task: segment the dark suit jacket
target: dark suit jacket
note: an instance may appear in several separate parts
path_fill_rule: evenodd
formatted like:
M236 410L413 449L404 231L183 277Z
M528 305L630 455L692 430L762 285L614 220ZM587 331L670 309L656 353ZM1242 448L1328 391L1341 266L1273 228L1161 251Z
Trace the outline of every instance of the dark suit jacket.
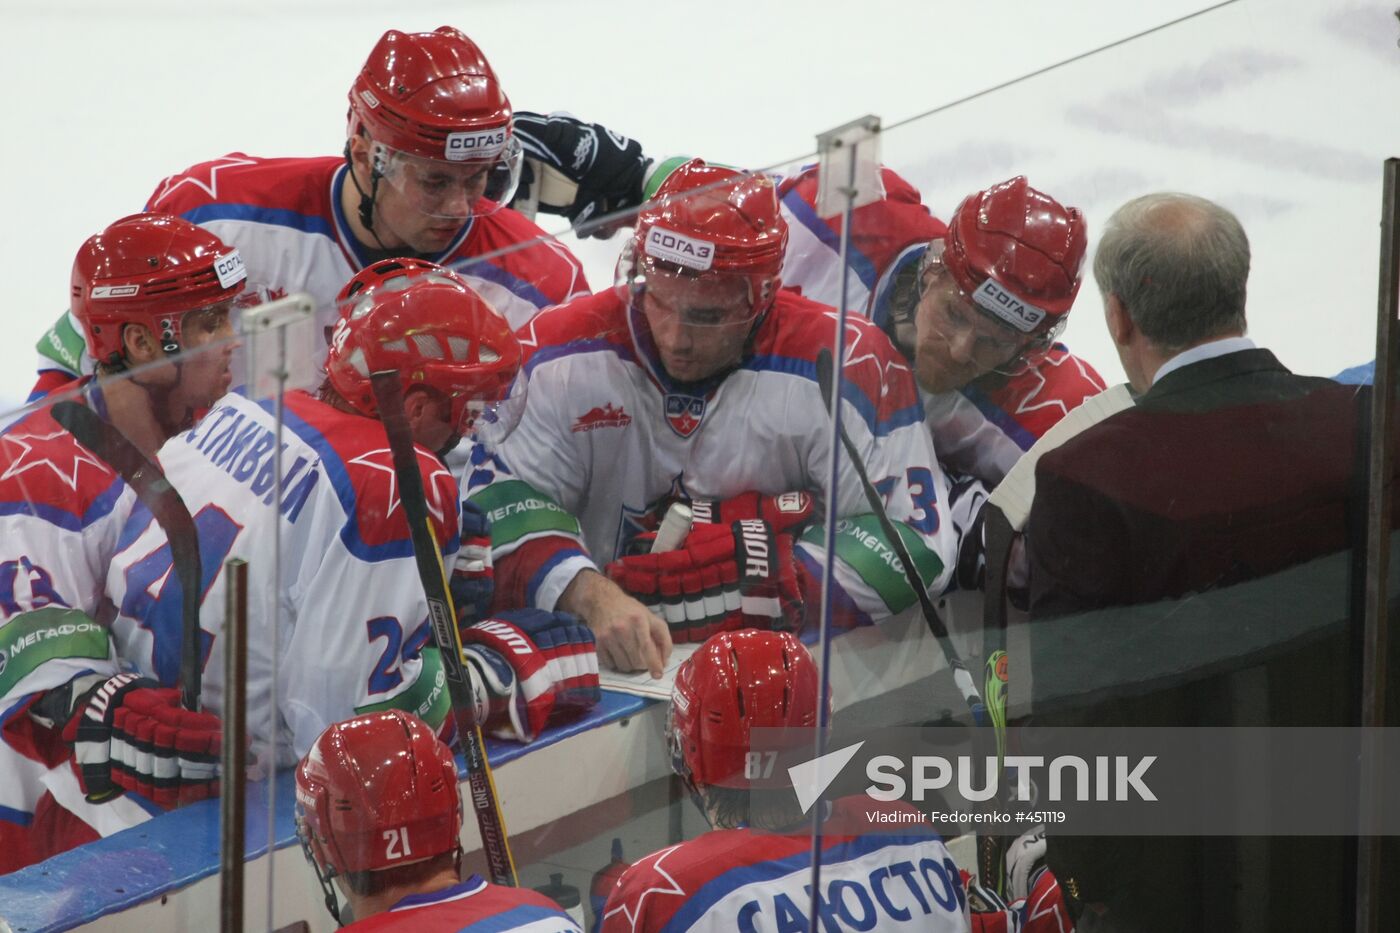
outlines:
M1039 460L1027 541L1030 565L1032 672L1070 657L1122 684L1074 706L1072 702L1037 704L1034 720L1043 724L1108 726L1341 725L1356 723L1355 662L1344 612L1307 640L1268 645L1278 605L1261 608L1259 618L1211 616L1213 599L1195 596L1270 575L1341 550L1364 537L1365 453L1358 435L1359 388L1292 374L1268 351L1256 348L1194 363L1163 376L1130 408L1083 432ZM1116 905L1122 929L1271 929L1304 911L1347 925L1350 840L1068 839L1051 841L1050 863L1061 873L1076 875L1087 894ZM1124 610L1123 626L1159 619L1142 657L1172 656L1157 667L1175 675L1143 687L1139 667L1115 656L1108 639L1087 637L1075 625L1080 612L1089 624L1105 625L1100 609L1152 603L1176 600L1152 614ZM1202 631L1201 620L1262 629L1265 647L1244 657L1202 659L1200 638L1180 639L1179 630ZM1332 604L1346 606L1350 577L1342 560L1340 572L1323 584L1338 591Z
M1255 348L1195 363L1168 374L1141 396L1137 405L1091 428L1041 458L1028 533L1032 617L1041 618L1111 606L1144 603L1252 579L1347 547L1346 504L1357 458L1357 387L1289 373L1269 351Z

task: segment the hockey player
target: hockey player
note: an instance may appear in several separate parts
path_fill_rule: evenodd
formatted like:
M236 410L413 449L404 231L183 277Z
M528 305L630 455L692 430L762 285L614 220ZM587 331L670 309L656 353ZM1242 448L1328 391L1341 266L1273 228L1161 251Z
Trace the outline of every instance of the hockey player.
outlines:
M0 714L0 774L0 874L35 860L31 827L44 792L43 777L70 757L63 729L119 668L107 629L96 621L108 564L117 548L122 521L135 505L135 494L120 477L55 421L47 405L20 418L0 433ZM195 412L210 406L229 386L230 307L246 286L240 255L211 233L178 218L143 213L120 219L84 243L74 262L71 284L72 315L92 334L98 372L61 394L100 413L151 457L165 439L190 426ZM161 715L181 722L193 733L218 740L218 722L179 709L174 693L135 684L118 696L104 697L132 723ZM208 786L194 776L177 794L198 797Z
M915 189L892 169L881 168L882 197L852 211L846 304L881 327L915 368L939 458L949 469L995 486L1024 451L1071 409L1105 388L1095 368L1057 342L1077 290L1086 241L1082 214L1029 186L1024 177L1016 177L965 198L947 226L931 214ZM610 230L631 220L626 215L598 223L603 211L620 211L652 199L669 174L688 161L687 156L652 161L632 139L619 146L599 138L599 127L553 113L542 123L533 117L527 164L554 182L538 200L540 209L567 215L581 230ZM792 236L782 268L783 286L834 307L841 297L840 217L822 218L817 210L818 167L812 166L777 182L782 211ZM927 254L940 251L951 226L956 244L949 256L955 277L970 294L962 311L949 313L941 291L930 294L922 344L915 339L916 311L925 292L921 275ZM997 312L1002 305L976 287L997 288L1044 315L1027 330ZM972 322L979 340L958 339L960 321ZM580 147L591 156L583 166L569 156Z
M945 225L930 214L916 190L888 167L880 174L885 196L853 211L846 306L874 320L913 366L939 459L951 472L972 476L991 487L1000 481L1024 451L1074 407L1106 388L1096 369L1057 342L1080 284L1087 237L1082 212L1065 207L1018 176L967 196ZM783 269L784 284L819 302L835 305L840 298L839 217L823 219L817 213L818 169L813 167L779 183L780 198L794 238Z
M343 920L332 881L350 905L355 921L344 928L355 931L413 931L417 933L570 933L581 928L550 900L531 890L493 885L474 875L461 880L461 804L454 756L425 723L408 712L387 710L332 724L318 737L296 771L297 828L302 847L326 895L326 906L338 924Z
M622 873L603 910L602 933L807 930L812 845L810 823L781 779L750 776L751 731L760 728L811 729L818 721L819 675L809 652L789 633L744 631L716 634L681 665L676 675L667 727L672 763L714 830L641 859ZM820 929L967 931L967 901L960 874L940 837L930 832L848 834L864 818L854 800L834 802L828 825L847 824L823 835L821 845Z
M343 157L265 158L233 153L166 178L149 198L148 209L175 214L202 225L242 251L252 281L275 295L308 292L324 312L327 332L334 323L333 298L353 273L381 258L414 254L451 267L517 327L542 308L588 292L581 266L563 246L513 210L506 208L520 173L520 147L512 132L512 108L486 58L462 32L445 26L429 33L386 32L375 46L349 92L349 124ZM68 315L41 339L36 397L92 367L81 328Z
M222 706L224 562L231 555L248 557L250 568L249 610L247 695L250 729L260 741L275 743L276 766L291 766L330 722L378 709L407 709L450 735L448 698L439 681L442 661L431 639L427 610L386 440L368 376L392 368L401 375L405 412L416 443L427 505L445 562L454 559L458 541L458 486L434 456L488 403L502 395L518 367L519 349L505 320L455 275L440 268L399 288L368 289L336 327L319 392L287 392L285 422L279 439L272 406L230 392L195 427L171 440L161 451L162 467L194 516L207 583L201 609L205 656L204 705L214 715ZM590 632L571 615L529 612L480 622L462 635L490 706L485 728L529 738L555 708L596 700L596 662ZM123 530L122 547L108 569L107 586L118 613L111 627L120 655L154 682L175 683L181 638L179 583L170 573L172 545L144 507L136 508ZM99 731L81 741L84 791L113 769ZM141 775L134 789L165 803L164 787ZM80 810L88 836L107 831L106 823ZM272 534L280 535L281 568L273 567ZM275 478L273 451L281 443L283 473ZM93 717L110 731L116 725L106 714ZM65 801L82 797L71 790L54 795ZM122 736L117 729L110 742L118 750Z
M604 560L618 558L608 572L645 603L672 602L671 637L698 642L719 627L800 625L804 593L823 561L821 529L809 530L799 543L779 531L786 517L809 507L798 493L820 494L828 457L825 405L817 383L816 358L834 337L834 312L781 289L779 272L787 239L772 180L694 161L673 172L658 192L661 202L643 212L620 263L620 287L545 312L520 331L530 392L520 426L502 449L524 480L579 516L590 552ZM913 532L906 538L930 588L939 592L951 578L956 541L946 514L948 488L921 417L911 374L885 336L858 315L848 323L844 422L887 501L890 516ZM855 472L845 460L835 494L843 520L837 536L837 604L848 623L883 618L912 604L913 594L893 564ZM664 555L622 556L629 540L675 498L704 503L713 523L696 527L678 551Z

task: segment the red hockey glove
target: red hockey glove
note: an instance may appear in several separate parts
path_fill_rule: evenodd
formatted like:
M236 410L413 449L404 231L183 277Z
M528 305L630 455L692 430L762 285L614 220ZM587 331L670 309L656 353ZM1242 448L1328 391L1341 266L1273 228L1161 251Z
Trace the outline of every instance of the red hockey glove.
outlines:
M463 629L463 656L486 689L487 702L482 728L499 737L530 742L551 722L571 718L594 706L601 697L596 649L592 632L572 614L523 609L503 613Z
M791 536L776 533L761 519L746 519L730 525L696 524L678 551L622 557L607 566L608 576L667 621L674 642L702 642L719 631L747 628L760 628L795 631L801 627L804 609Z
M166 809L214 796L218 793L222 724L214 714L181 709L179 689L159 687L156 681L125 673L105 681L79 702L64 731L64 739L73 745L80 785L90 802L100 802L128 790L136 791Z
M775 532L796 535L815 517L813 496L806 492L799 491L772 495L748 492L723 500L698 499L691 502L692 520L695 525L706 524L731 525L735 522L748 519L763 519Z

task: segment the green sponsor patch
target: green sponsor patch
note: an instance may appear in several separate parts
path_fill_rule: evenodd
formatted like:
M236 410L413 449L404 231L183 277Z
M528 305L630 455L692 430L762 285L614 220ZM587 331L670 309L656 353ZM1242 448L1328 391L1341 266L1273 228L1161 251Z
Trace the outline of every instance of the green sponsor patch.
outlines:
M410 687L389 700L357 707L356 714L362 714L397 709L412 713L422 719L435 731L445 722L450 712L450 703L441 655L435 646L427 646L421 651L422 665L419 676Z
M535 491L529 484L516 478L493 484L469 496L469 500L484 510L492 524L491 533L493 547L507 546L529 536L552 532L581 537L581 529L577 519L558 505L549 497Z
M891 613L898 613L913 604L917 598L905 576L902 564L880 528L878 520L872 513L838 520L836 532L836 554L869 586L874 589ZM945 566L936 553L929 549L917 532L900 522L894 522L897 530L925 582L934 581L942 572ZM803 541L820 546L824 543L825 534L823 526L812 526L802 536Z
M70 315L65 313L54 326L41 337L36 347L40 355L56 362L75 373L81 373L81 358L86 349L86 341L73 325Z
M0 696L9 694L16 685L45 662L63 658L77 658L103 660L109 658L109 635L107 630L81 611L49 606L16 616L0 628Z

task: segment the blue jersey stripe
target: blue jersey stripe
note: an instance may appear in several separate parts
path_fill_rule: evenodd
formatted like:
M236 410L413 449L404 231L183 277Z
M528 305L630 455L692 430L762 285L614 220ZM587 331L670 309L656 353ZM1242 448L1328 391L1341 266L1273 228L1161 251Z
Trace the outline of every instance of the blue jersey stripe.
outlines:
M30 825L34 819L34 814L13 808L0 805L0 821L26 826Z
M180 215L185 219L200 225L215 221L245 221L290 228L303 232L334 238L331 226L323 216L306 214L290 210L243 204L213 203L196 207Z
M960 391L983 415L989 421L995 425L1023 451L1029 450L1037 439L1035 435L1015 421L1014 417L995 403L983 392L972 386L965 386Z
M557 303L548 297L531 283L516 277L502 268L483 259L465 259L451 262L448 266L455 271L481 279L503 287L518 297L527 301L541 310Z
M900 428L921 423L924 417L922 409L916 401L894 412L882 421L877 421L877 409L875 401L871 399L852 380L844 380L842 384L842 398L853 406L861 416L873 434L878 437L885 436ZM754 355L744 362L742 368L753 371L769 371L799 376L817 383L815 362L807 359L774 355Z
M598 352L612 352L620 358L627 361L634 361L633 354L626 348L605 338L591 338L587 339L572 340L562 344L544 346L529 358L524 367L528 376L540 364L574 355Z
M586 555L582 549L577 547L564 547L541 566L531 578L527 585L526 594L527 605L532 606L537 605L536 597L539 589L543 584L551 571L561 563L571 558Z
M522 905L490 917L473 921L460 929L457 933L507 933L525 924L557 918L560 922L558 929L559 933L569 933L578 927L560 911L537 905Z
M807 203L793 188L783 199L783 203L795 219L811 232L818 240L839 255L840 245L838 234L817 215L813 206ZM873 289L878 279L879 271L870 259L851 244L847 256L851 268L867 289Z
M348 521L340 536L348 551L358 559L368 563L413 556L413 546L410 538L373 545L366 543L359 535L356 499L348 471L338 452L327 442L322 434L289 409L284 407L285 426L320 454L320 462L348 517ZM460 536L456 535L447 544L448 552L455 552L460 547ZM273 403L269 400L258 404L271 412Z

